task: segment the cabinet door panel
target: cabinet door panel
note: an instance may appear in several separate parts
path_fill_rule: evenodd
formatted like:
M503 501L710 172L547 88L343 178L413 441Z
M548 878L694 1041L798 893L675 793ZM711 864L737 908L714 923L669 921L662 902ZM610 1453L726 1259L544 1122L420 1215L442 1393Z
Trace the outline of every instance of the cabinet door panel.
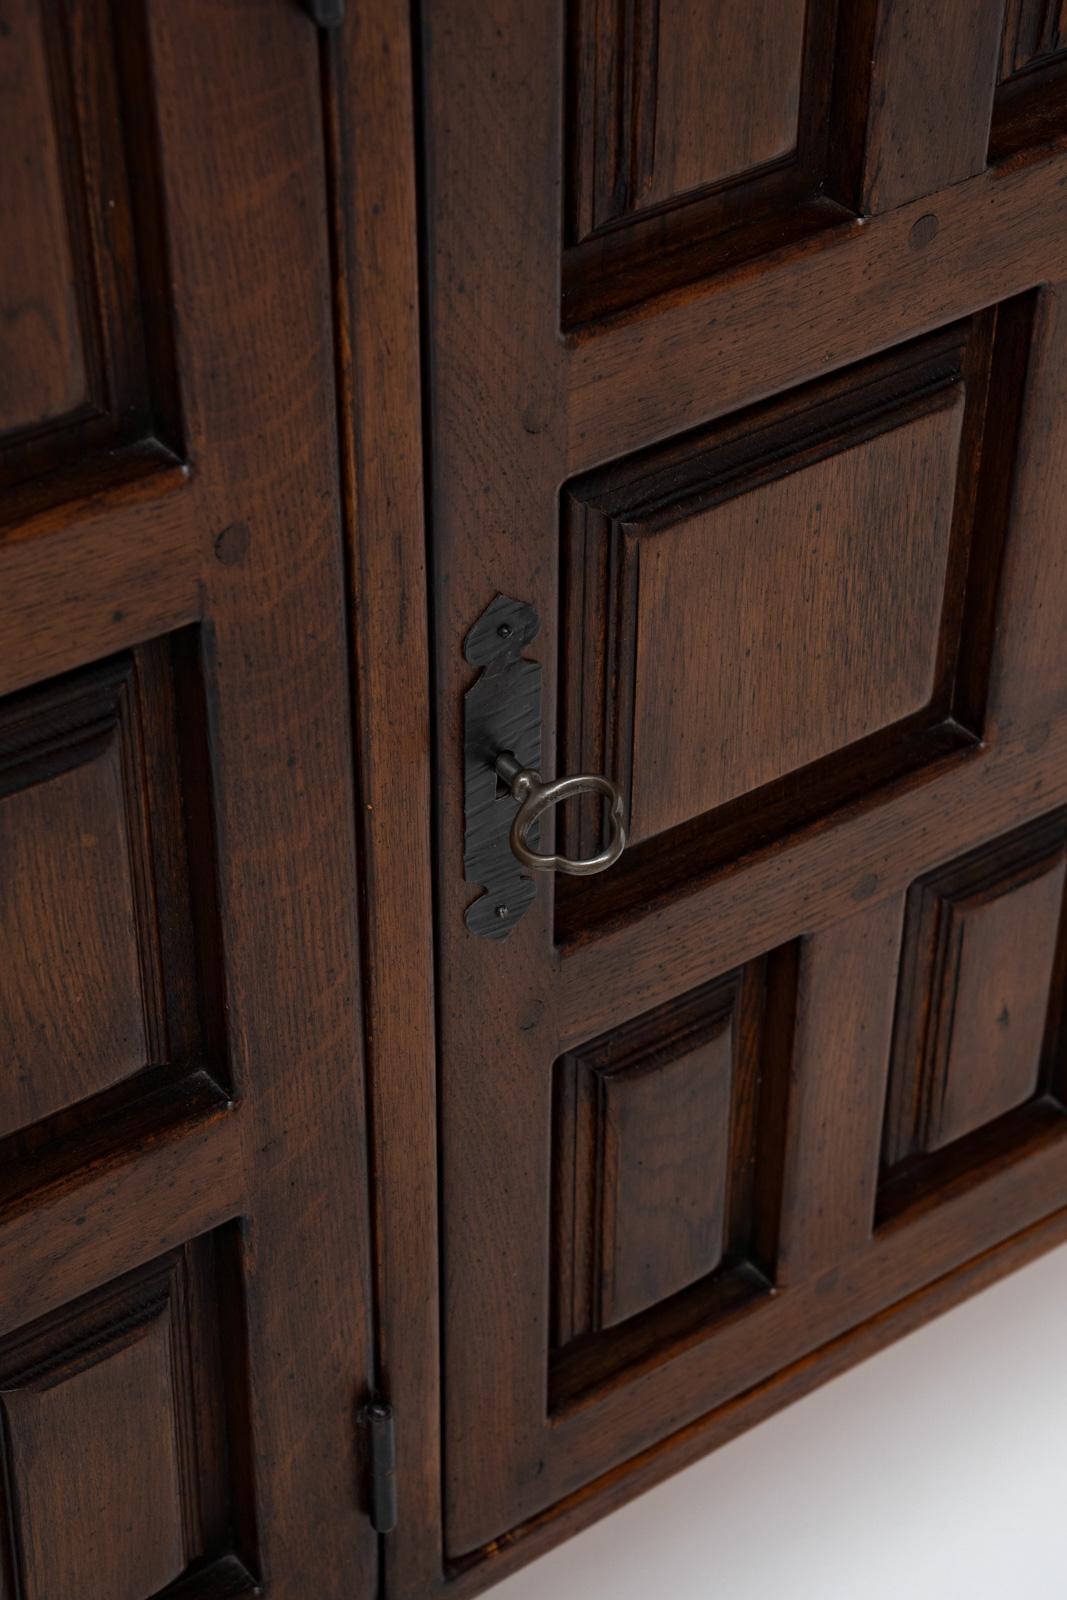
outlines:
M1061 1083L1067 676L1063 661L1062 454L1067 439L1062 130L1055 30L1003 4L807 6L798 59L795 7L776 8L780 52L754 51L764 13L749 7L731 71L701 73L707 115L685 88L714 47L691 17L684 63L669 36L683 8L455 3L420 8L435 712L444 1463L440 1550L470 1589L927 1313L1064 1233L1066 1125ZM542 627L522 653L542 665L545 774L603 771L621 788L631 839L619 863L596 878L538 877L536 900L506 939L482 940L463 921L474 892L462 875L464 637L498 592L535 607ZM543 823L541 844L588 854L604 840L598 810L575 805ZM664 53L653 63L641 48L655 13Z
M207 0L171 7L106 0L14 0L0 30L4 138L0 166L15 243L0 264L0 924L6 952L0 982L0 1476L0 1592L6 1600L149 1600L156 1595L369 1595L377 1585L376 1538L361 1507L354 1416L370 1374L355 905L356 895L319 44L311 19L284 0L252 8Z

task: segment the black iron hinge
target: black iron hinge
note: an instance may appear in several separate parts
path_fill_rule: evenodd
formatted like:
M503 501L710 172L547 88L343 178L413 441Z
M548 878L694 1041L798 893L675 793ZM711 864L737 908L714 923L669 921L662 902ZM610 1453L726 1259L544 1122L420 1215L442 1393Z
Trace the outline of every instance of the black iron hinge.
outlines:
M339 26L343 20L344 14L345 0L301 0L304 9L318 26L328 28Z
M387 1402L377 1399L366 1404L362 1413L368 1460L370 1521L378 1533L385 1534L393 1531L397 1522L396 1461L395 1426L393 1409Z

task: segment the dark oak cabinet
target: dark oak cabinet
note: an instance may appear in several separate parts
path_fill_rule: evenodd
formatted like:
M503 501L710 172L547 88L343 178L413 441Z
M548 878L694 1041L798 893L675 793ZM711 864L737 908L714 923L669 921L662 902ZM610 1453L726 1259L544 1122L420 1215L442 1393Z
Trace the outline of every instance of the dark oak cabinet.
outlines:
M346 0L0 0L0 1600L471 1595L593 1518L1067 1235L1067 12L1049 0ZM530 773L606 778L553 809Z

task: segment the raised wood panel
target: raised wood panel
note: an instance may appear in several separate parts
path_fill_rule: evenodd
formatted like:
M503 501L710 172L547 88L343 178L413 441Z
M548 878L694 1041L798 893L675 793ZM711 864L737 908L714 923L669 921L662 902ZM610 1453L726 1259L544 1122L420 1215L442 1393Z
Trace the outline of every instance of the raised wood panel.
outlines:
M643 1072L605 1074L600 1081L599 1130L602 1164L598 1236L600 1266L596 1326L609 1328L715 1270L722 1258L726 1203L726 1164L732 1055L729 1020L723 1018L716 1032L697 1052Z
M989 630L1006 519L1002 482L1009 476L1019 389L1017 368L1006 359L1028 327L1026 302L1004 314L993 313L571 485L563 500L563 769L606 770L627 793L632 846L713 811L726 835L793 822L804 792L782 786L787 774L822 763L844 791L863 793L903 764L944 752L944 739L979 732L988 670ZM600 836L601 818L588 806L563 826L570 846L585 850ZM560 911L602 889L561 886ZM640 868L639 848L612 884ZM758 790L762 805L737 810Z
M724 1250L738 983L717 984L711 993L618 1032L602 1043L564 1058L557 1067L556 1180L560 1215L560 1297L572 1327L556 1334L560 1343L576 1329L609 1327L696 1281L719 1266Z
M1067 0L1008 0L1005 15L1000 64L1000 80L1006 80L1067 51Z
M937 988L934 1000L937 1016L928 1068L932 1072L920 1131L921 1149L939 1149L1031 1098L1040 1082L1044 1033L1064 884L1064 853L1062 845L1051 858L1022 871L1011 884L1002 877L964 884L958 879L938 887L942 897Z
M924 708L934 694L963 396L960 388L947 390L941 408L686 520L670 537L651 538L641 550L636 612L631 810L634 843L858 741Z
M6 8L0 38L0 215L19 220L19 227L7 227L0 259L0 437L16 428L32 428L89 403L89 368L82 340L81 316L53 101L41 0L12 0Z
M70 1592L88 1600L143 1600L179 1574L185 1564L172 1386L171 1330L166 1309L131 1335L93 1353L96 1359L4 1395L3 1405L9 1438L9 1469L24 1511L17 1524L24 1571L22 1587L29 1600ZM106 1449L111 1460L89 1466L92 1447Z
M4 951L0 1045L6 1069L0 1082L0 1136L83 1099L139 1070L148 1060L120 746L113 728L95 757L51 780L5 796L0 805L0 934Z
M0 36L0 211L19 220L0 255L0 484L20 483L63 468L83 467L87 449L106 462L114 448L152 439L158 451L179 448L180 433L164 252L166 236L156 178L151 70L145 55L142 6L96 0L12 0ZM51 487L35 485L35 501L48 504Z
M692 280L729 270L862 216L891 210L980 173L986 165L1002 41L1003 0L954 0L936 9L920 0L819 0L701 6L693 0L582 0L570 28L567 243L562 274L564 324L577 327L634 307Z
M210 1238L184 1249L10 1338L0 1348L0 1410L4 1424L3 1458L7 1509L0 1589L4 1600L150 1600L196 1560L222 1557L229 1538L230 1492L225 1405L215 1306L215 1244ZM203 1593L216 1593L205 1571Z
M859 201L864 213L892 210L920 196L933 194L984 170L1000 47L1003 0L942 0L936 7L925 0L878 0L875 28L870 41L873 57L865 131L862 136L862 174Z
M796 148L807 0L724 0L711 8L701 0L578 0L574 10L572 46L574 54L575 223L579 239L620 218L678 200L687 194L789 156Z
M1062 0L1007 0L999 66L1000 81L996 93L990 139L990 159L996 162L1061 141L1067 131L1067 7Z
M0 1138L32 1127L152 1068L184 1070L209 1060L214 1071L223 1071L212 878L208 790L200 774L197 794L187 795L204 729L193 686L195 641L179 636L0 703L0 934L5 952L0 981L0 1046L6 1067L0 1083ZM195 850L189 848L189 829L204 831Z
M575 0L568 19L567 204L562 308L565 323L581 323L631 305L672 284L751 258L847 218L855 177L844 157L856 144L867 80L873 0L839 8L835 0L721 0L712 7L695 0ZM835 77L849 80L849 94L834 92Z
M952 781L946 767L971 758L995 719L1014 724L1041 727L1060 694L1054 677L1045 692L1035 680L1042 652L1050 652L1058 614L1040 574L1057 574L1058 546L1050 528L1037 542L1021 531L1036 525L1013 508L1015 485L1033 479L1048 498L1047 449L1033 458L1020 428L1035 333L1033 296L1021 296L974 320L955 370L966 394L952 545L943 619L944 675L928 711L805 770L802 784L792 775L629 849L615 869L596 878L559 880L555 893L556 933L567 945L611 921L616 942L641 944L651 904L668 920L672 949L700 950L702 940L683 925L687 912L668 903L749 850L781 842L836 810L851 805L856 828L878 832L877 809L888 787L913 774L916 782ZM632 699L627 639L612 623L620 589L612 575L611 548L591 516L583 525L564 499L562 770L595 762L626 785ZM581 482L606 495L598 507L615 517L614 490L622 509L668 492L676 502L685 491L684 465L700 435L644 459L663 468L647 477L626 464ZM598 838L598 817L563 817L567 846ZM644 1008L631 1002L632 976L625 961L611 1001L624 1017ZM980 805L971 805L970 844L989 832ZM754 419L781 417L775 406L751 412L735 424L742 433ZM921 367L935 347L924 342L910 350ZM600 1014L601 992L596 987L582 1002ZM856 375L870 367L842 373L839 382L847 394ZM802 409L811 388L781 403ZM1006 609L1026 623L1004 629ZM859 874L858 898L868 897L867 875ZM1047 802L1035 795L1030 811L1047 810ZM917 817L924 803L916 789L912 802ZM1005 764L1001 781L1011 784L1013 768ZM904 391L914 380L898 369Z
M999 840L922 879L909 894L882 1157L887 1170L910 1158L930 1155L967 1138L1055 1087L1062 978L1058 963L1067 861L1067 832L1061 815L1006 840Z
M705 1325L768 1288L775 1278L781 1190L783 1117L791 1055L797 969L795 948L786 946L562 1057L556 1065L553 1116L553 1347L550 1380L554 1405L563 1405L658 1342L670 1341L694 1325Z

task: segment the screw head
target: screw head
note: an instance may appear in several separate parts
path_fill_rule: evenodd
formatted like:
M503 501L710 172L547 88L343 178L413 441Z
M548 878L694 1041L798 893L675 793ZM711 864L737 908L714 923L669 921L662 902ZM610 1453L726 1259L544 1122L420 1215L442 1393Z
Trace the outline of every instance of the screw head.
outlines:
M495 909L495 913L498 918L502 920L506 918L509 914L509 907L505 904L498 904Z
M511 636L513 629L511 625L507 623L501 623L497 629L497 634L500 639L505 640Z

